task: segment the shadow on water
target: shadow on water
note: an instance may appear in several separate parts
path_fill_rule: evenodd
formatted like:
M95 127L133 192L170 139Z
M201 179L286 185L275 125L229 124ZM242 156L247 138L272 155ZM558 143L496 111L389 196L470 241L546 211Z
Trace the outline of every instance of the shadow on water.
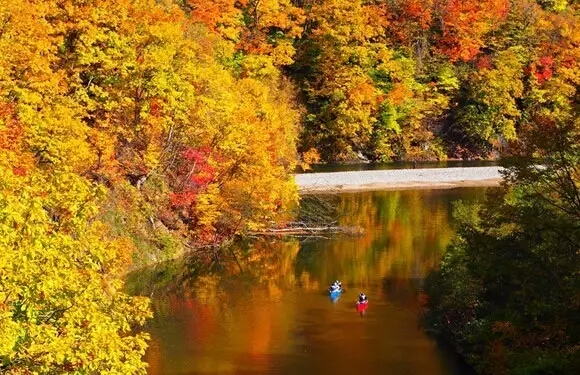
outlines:
M486 189L467 189L373 192L341 195L337 209L344 214L340 219L340 225L359 225L365 228L364 234L356 237L341 236L310 241L264 239L244 243L234 248L236 257L229 251L219 252L219 262L205 264L194 258L185 258L130 275L128 284L134 293L152 296L155 318L146 326L152 337L146 356L150 375L195 374L313 374L326 373L340 375L364 372L368 375L383 374L459 375L468 373L451 351L428 337L418 324L419 304L417 296L425 276L436 266L453 233L450 217L452 202L461 199L471 201L483 198ZM327 287L336 279L341 280L345 290L337 299L330 299ZM355 300L361 291L369 297L369 307L362 316L356 311Z
M440 354L444 360L452 365L454 373L462 375L476 375L474 368L469 365L462 356L459 355L456 351L447 341L436 338L432 338L436 343L440 351Z
M336 172L355 171L378 170L410 169L439 168L472 167L497 166L500 162L491 160L453 160L449 161L419 161L415 163L411 161L403 162L381 163L372 163L332 164L313 164L310 171L305 172L299 169L295 173L315 173Z
M423 288L424 280L421 278L397 279L386 277L382 279L382 286L383 294L387 303L396 306L404 306L410 310L413 310L418 317L417 324L419 328L423 327L423 323L420 318L421 312L421 307L419 301L419 296ZM430 336L437 346L439 354L450 367L450 373L465 375L476 375L474 369L465 362L464 358L460 356L448 342Z

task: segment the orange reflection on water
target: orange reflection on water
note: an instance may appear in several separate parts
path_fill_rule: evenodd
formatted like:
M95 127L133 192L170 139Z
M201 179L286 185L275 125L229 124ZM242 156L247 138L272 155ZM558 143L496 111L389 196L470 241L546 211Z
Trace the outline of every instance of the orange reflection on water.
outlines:
M154 340L147 354L150 375L193 374L312 374L326 373L340 375L363 371L368 375L388 373L393 375L408 374L439 375L456 373L453 362L444 359L435 343L426 337L417 324L417 295L424 277L436 264L454 232L450 223L451 202L460 199L472 200L483 198L483 189L429 191L425 190L346 194L341 197L339 209L343 214L340 225L359 225L365 228L364 235L357 237L340 236L332 239L301 242L297 240L259 240L247 249L236 249L234 256L218 270L191 279L189 269L173 276L177 287L154 297L156 317L150 328ZM346 290L336 303L331 303L325 289L333 279L341 279ZM364 291L370 298L369 309L363 317L356 313L353 302L360 291Z

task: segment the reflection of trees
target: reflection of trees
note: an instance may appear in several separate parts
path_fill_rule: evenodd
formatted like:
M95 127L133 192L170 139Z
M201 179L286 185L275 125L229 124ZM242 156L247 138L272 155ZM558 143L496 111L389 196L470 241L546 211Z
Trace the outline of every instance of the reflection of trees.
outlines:
M195 291L196 297L202 300L222 301L224 291L237 286L245 288L262 288L267 291L269 298L279 298L282 290L298 285L306 289L324 289L333 279L340 278L350 283L364 284L377 275L390 278L421 278L436 265L453 232L450 222L451 202L459 199L470 200L483 198L485 189L457 189L453 190L417 190L362 193L340 195L338 210L341 214L340 225L365 227L364 235L356 237L340 236L326 240L309 241L302 244L295 240L282 240L262 239L240 245L235 249L222 251L218 257L220 261L208 267L191 258L186 258L177 263L169 263L164 267L150 272L166 286L154 286L146 292L179 291L187 295ZM149 285L157 283L150 280Z
M419 306L417 302L417 293L422 289L423 279L415 279L391 278L387 277L382 280L380 295L384 296L391 302L399 306L405 307L408 309L419 309Z
M340 278L347 287L362 287L376 298L386 298L402 306L415 307L413 295L426 272L435 266L452 234L450 223L451 201L459 199L472 200L485 195L483 188L453 191L400 191L350 194L341 195L338 208L343 214L339 225L357 225L365 228L364 234L359 237L340 237L303 243L293 240L260 239L250 244L241 245L232 251L226 250L219 254L220 262L207 269L192 259L183 259L180 264L171 263L162 271L151 272L163 281L162 285L150 283L156 287L148 289L147 295L153 290L154 304L158 320L178 318L179 322L171 334L172 347L180 347L182 358L199 358L199 348L210 354L195 365L199 371L232 373L240 361L268 366L267 356L275 347L282 352L289 352L294 342L291 328L298 315L298 307L281 301L296 288L322 292L333 279ZM248 358L237 358L240 347ZM224 353L224 347L239 349ZM268 372L266 367L256 372ZM156 353L150 353L154 362Z
M297 258L305 260L303 264L297 264L297 273L308 272L315 275L322 282L336 278L341 278L349 283L363 285L378 274L394 278L423 278L427 271L436 265L441 254L451 237L453 231L449 223L452 200L462 199L467 200L482 198L485 193L485 189L462 189L453 191L445 190L416 190L347 194L343 195L339 208L343 214L340 225L358 225L365 228L365 233L359 238L342 238L326 241L321 241L302 246Z
M227 249L219 254L221 262L208 269L200 269L199 263L186 259L181 261L181 268L170 265L156 275L162 274L163 286L148 287L148 292L155 290L153 301L157 320L161 321L165 331L172 331L170 338L166 338L179 353L162 352L163 346L155 346L147 355L155 364L160 356L175 356L181 358L198 357L195 368L202 373L236 373L233 364L245 360L267 366L264 357L275 341L281 348L292 343L286 336L291 330L279 328L288 326L294 315L287 307L282 311L283 304L277 303L282 297L282 292L297 283L293 270L299 244L295 241L288 242L260 240L249 246L242 246L231 252ZM225 350L224 345L235 348L244 348L245 359L240 359L236 353ZM164 374L160 365L150 368L150 374ZM177 319L178 326L173 331L166 320ZM213 354L199 359L199 349ZM157 337L154 324L151 328L153 337ZM185 369L173 368L172 372L179 372ZM213 353L221 353L218 359Z
M172 290L180 289L186 294L194 293L200 301L224 301L224 290L231 290L237 287L265 290L270 299L279 299L283 290L299 284L304 289L323 289L334 279L339 278L350 284L364 285L377 275L389 278L423 278L428 270L435 267L443 250L450 240L453 231L450 224L451 201L460 199L467 200L483 198L485 189L458 189L453 191L445 190L417 190L346 194L340 196L338 211L342 213L340 225L365 227L365 233L358 237L337 237L328 240L312 241L301 244L297 241L261 239L220 254L220 263L210 269L200 270L200 264L190 259L183 260L181 268L173 266L165 272L175 273L171 276L163 275Z

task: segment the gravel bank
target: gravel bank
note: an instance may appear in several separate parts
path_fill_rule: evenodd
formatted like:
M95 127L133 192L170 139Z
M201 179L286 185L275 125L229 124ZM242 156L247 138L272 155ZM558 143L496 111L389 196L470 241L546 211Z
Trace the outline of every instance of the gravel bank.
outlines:
M332 191L393 190L403 189L438 188L451 188L463 186L497 186L501 182L500 167L487 167L447 168L413 169L366 171L336 172L322 173L308 173L294 175L301 193Z

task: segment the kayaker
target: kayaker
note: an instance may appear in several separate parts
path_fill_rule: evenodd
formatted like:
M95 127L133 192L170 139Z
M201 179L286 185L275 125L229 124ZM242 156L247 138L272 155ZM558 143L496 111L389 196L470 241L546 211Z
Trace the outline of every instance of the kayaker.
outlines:
M364 303L368 303L368 299L366 295L365 294L361 292L359 295L358 302L360 304Z
M330 287L329 290L332 292L336 291L340 291L341 289L341 285L340 281L336 280Z

